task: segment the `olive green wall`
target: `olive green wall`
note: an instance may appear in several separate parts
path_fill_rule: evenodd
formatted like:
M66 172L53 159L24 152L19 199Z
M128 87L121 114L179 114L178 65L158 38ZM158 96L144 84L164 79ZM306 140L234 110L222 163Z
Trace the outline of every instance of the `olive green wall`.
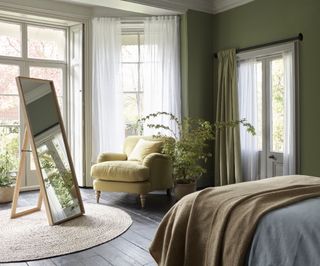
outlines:
M304 38L300 45L300 119L301 125L300 130L301 152L301 173L304 174L320 176L320 125L319 121L320 107L320 30L320 0L256 0L253 2L245 5L216 15L214 15L212 32L213 40L213 51L217 51L228 48L241 48L272 41L294 36L302 31ZM213 86L216 88L216 81ZM207 82L211 83L208 78Z
M212 27L213 16L209 14L201 12L189 10L182 21L186 24L186 29L184 29L186 36L187 45L185 55L187 58L187 68L183 71L187 71L184 92L187 92L187 98L183 100L188 102L186 113L190 116L195 117L199 117L213 121L212 104L213 89L212 49L213 44Z
M201 12L193 11L189 10L181 19L181 37L182 91L182 112L184 116L187 116L201 118L213 121L213 71L212 54L213 40L212 29L213 15ZM213 161L209 160L207 164L207 173L198 183L199 187L207 186L213 184L213 174L214 170L213 165Z

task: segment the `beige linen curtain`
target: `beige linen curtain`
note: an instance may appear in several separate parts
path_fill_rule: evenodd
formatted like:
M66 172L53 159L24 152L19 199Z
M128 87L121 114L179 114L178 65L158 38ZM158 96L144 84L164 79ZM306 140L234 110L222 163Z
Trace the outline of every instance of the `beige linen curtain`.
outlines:
M240 148L240 138L239 127L234 128L230 128L219 130L217 132L215 146L215 185L224 185L242 182L241 171ZM218 89L217 100L216 121L230 121L239 119L237 87L236 88L237 81L236 70L237 66L235 49L218 52Z

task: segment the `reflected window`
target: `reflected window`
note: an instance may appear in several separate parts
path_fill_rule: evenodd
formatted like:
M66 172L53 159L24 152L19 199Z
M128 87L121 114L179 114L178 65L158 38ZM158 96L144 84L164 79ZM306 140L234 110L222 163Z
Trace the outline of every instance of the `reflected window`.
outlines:
M74 208L78 208L78 202L76 193L73 184L72 174L67 160L65 148L60 131L60 126L58 126L50 130L49 130L38 136L35 138L40 165L46 188L49 193L48 197L51 206L59 205L60 208L73 210ZM54 193L50 193L51 189Z

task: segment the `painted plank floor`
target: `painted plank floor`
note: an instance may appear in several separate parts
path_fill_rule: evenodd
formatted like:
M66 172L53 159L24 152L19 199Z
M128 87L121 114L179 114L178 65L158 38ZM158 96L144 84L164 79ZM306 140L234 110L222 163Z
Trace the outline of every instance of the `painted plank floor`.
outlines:
M35 261L30 261L23 263L0 264L2 266L7 265L28 266L53 266L57 265L72 266L84 266L82 265L95 266L112 265L116 266L139 265L151 266L156 264L149 253L148 249L159 223L164 215L174 203L174 198L168 198L165 192L156 192L148 195L145 209L140 208L138 196L124 193L105 193L101 194L100 204L117 207L125 211L131 216L133 223L129 229L119 237L104 244L82 252L53 258ZM37 198L37 192L24 192L20 194L19 206L33 206ZM84 201L90 203L95 202L95 197L93 189L81 189L81 193ZM11 204L1 204L0 210L11 208Z

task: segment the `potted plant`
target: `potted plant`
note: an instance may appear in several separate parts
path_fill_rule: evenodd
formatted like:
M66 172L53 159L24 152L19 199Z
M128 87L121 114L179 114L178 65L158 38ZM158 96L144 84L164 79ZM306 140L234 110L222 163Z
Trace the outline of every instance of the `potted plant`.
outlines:
M0 155L0 203L7 203L12 201L13 196L15 179L11 174L12 163L10 161L10 157L8 151L4 154Z
M248 132L255 134L254 128L251 124L247 123L245 119L225 122L220 122L213 124L210 122L202 119L185 117L181 121L172 114L165 112L156 112L148 115L138 120L137 126L141 135L143 132L143 127L146 126L159 131L155 137L160 138L164 141L163 149L162 152L170 157L173 165L173 175L175 186L175 195L178 200L185 195L195 191L196 189L196 182L206 171L204 165L207 161L208 158L212 156L209 147L210 141L215 141L216 131L225 128L235 127L241 124L246 127ZM167 116L177 125L178 131L177 135L170 127L161 124L153 123L153 120L157 121L160 116Z

